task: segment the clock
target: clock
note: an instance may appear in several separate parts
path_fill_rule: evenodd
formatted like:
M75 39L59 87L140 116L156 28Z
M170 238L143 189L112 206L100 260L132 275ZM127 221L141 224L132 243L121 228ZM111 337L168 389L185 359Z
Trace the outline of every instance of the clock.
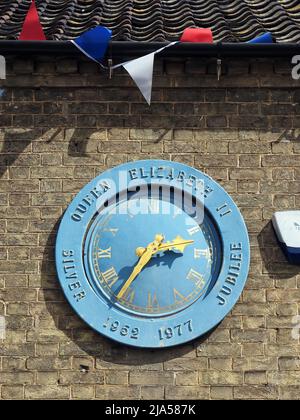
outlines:
M67 299L78 315L92 328L109 338L127 345L145 348L164 348L185 343L203 335L217 326L231 310L241 295L248 275L250 255L248 234L243 218L231 197L212 179L194 168L178 163L166 161L149 160L132 162L119 166L103 173L82 189L64 214L57 236L56 249L56 265L59 280Z

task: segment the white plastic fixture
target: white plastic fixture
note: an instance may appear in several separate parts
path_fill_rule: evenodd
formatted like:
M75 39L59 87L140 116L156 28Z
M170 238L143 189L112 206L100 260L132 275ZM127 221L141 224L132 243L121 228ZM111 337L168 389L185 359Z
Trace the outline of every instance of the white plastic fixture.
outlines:
M293 211L288 211L276 212L272 218L273 226L277 235L278 240L282 249L288 260L291 264L295 264L300 265L300 210L295 210Z

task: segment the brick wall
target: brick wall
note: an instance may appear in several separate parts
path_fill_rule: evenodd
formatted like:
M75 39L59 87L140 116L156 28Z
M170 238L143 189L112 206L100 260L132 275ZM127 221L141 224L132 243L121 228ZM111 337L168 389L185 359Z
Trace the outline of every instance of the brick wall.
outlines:
M6 339L0 342L0 394L2 399L20 398L109 399L193 398L216 399L223 398L300 399L300 342L292 337L293 317L299 313L300 291L299 268L287 265L272 233L270 219L274 210L300 208L300 116L300 83L291 80L289 63L280 61L233 61L224 63L222 79L217 81L215 63L210 61L157 62L152 107L148 108L128 77L119 71L110 82L95 65L85 61L42 57L34 61L17 58L10 60L7 79L0 89L0 315L5 315L8 329ZM72 311L62 295L55 272L53 250L56 231L61 215L77 192L96 175L110 167L132 159L163 158L187 163L206 172L220 182L234 198L242 211L250 231L252 250L251 272L244 294L232 313L210 337L178 348L159 351L145 351L126 348L113 343L92 332Z

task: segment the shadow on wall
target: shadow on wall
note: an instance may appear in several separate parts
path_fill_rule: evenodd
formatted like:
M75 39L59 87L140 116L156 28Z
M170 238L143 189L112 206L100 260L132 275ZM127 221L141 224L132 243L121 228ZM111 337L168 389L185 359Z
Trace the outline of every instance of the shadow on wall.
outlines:
M1 156L0 159L0 178L2 177L8 168L17 164L19 157L32 142L40 140L50 145L58 137L64 136L64 141L68 143L68 156L82 157L87 156L87 148L89 139L94 133L99 132L99 129L78 129L68 130L71 134L68 139L64 128L51 129L53 128L45 129L31 129L11 128L5 130L3 134L3 145L0 151Z
M286 258L283 253L277 240L275 232L272 225L272 221L270 221L260 233L258 236L258 240L260 248L260 253L264 264L263 271L264 273L268 274L271 279L276 279L277 281L286 280L292 278L300 273L300 267L292 265L287 262Z
M112 364L131 366L142 366L160 363L181 357L192 351L206 341L213 331L198 339L190 343L177 347L166 349L152 350L133 348L119 344L108 339L94 331L83 321L79 318L65 298L56 275L55 264L54 247L56 235L60 223L60 219L49 236L45 249L41 271L42 284L41 286L44 294L44 298L47 309L54 321L55 327L68 337L69 341L61 343L60 356L90 356L96 358L98 366L105 368Z
M72 132L72 133L69 140L68 151L68 155L71 156L82 156L80 157L88 156L88 143L91 138L93 134L97 133L102 130L101 129L85 128L81 129L75 128Z
M0 159L0 179L9 167L14 165L18 158L31 143L31 142L39 137L41 133L36 130L22 130L14 129L10 131L5 131L3 141L3 146L0 152L2 155Z

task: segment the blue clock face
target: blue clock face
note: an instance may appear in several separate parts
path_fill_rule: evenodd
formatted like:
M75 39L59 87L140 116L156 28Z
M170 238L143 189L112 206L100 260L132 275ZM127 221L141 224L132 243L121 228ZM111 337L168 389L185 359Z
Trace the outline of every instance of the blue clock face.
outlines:
M149 160L127 163L102 174L86 186L71 203L62 220L57 237L56 250L56 263L58 276L66 297L78 315L94 329L109 338L127 345L146 348L160 348L174 346L194 339L206 333L218 325L231 310L242 292L248 275L250 254L247 230L242 217L231 197L213 180L196 169L174 162Z
M85 246L85 262L90 282L96 293L103 294L112 304L130 312L142 315L155 316L169 315L185 309L197 299L203 299L209 287L217 280L220 269L222 250L216 229L208 216L200 226L195 219L179 209L176 205L170 203L168 214L164 214L164 202L151 196L146 198L132 199L125 204L127 208L125 214L119 214L118 206L99 215L91 227ZM153 242L158 233L164 237L164 243L171 242L178 238L190 241L188 245L184 250L174 248L167 250L162 249L154 254L149 262L125 291L124 295L118 299L118 294L131 275L139 260L135 251Z

